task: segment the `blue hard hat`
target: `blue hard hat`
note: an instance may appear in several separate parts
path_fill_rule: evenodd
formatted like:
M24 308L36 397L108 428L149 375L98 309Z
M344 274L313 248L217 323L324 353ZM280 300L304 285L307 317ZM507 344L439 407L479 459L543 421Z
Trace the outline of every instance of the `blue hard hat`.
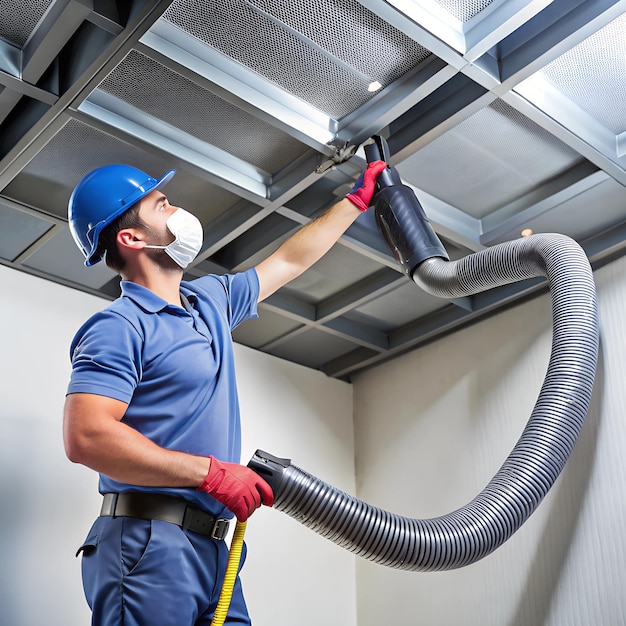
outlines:
M175 170L170 170L159 180L153 178L139 169L124 164L114 164L98 168L89 173L77 184L70 197L68 207L68 218L70 230L75 241L85 257L85 266L92 266L103 258L103 252L98 245L99 236L103 229L150 192L164 186L175 175Z

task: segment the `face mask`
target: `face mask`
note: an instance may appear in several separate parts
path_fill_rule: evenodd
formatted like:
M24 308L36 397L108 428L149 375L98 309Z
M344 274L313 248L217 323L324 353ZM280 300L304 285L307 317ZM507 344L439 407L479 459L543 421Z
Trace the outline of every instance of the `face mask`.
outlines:
M162 249L183 269L187 267L194 259L202 247L203 239L203 229L199 220L192 214L183 209L178 208L166 221L166 226L175 238L175 241L166 246L152 245L146 245L145 248Z

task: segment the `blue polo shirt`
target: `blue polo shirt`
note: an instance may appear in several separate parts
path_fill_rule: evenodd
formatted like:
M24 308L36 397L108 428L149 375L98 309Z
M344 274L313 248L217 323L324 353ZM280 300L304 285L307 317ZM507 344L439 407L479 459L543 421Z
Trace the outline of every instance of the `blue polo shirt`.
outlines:
M88 393L106 396L127 403L128 407L122 421L164 448L205 456L211 455L228 462L240 462L241 438L240 417L231 331L244 320L256 316L259 287L256 271L252 269L242 273L222 276L209 275L180 285L185 307L170 305L147 288L131 282L121 281L122 295L108 307L91 317L78 331L71 345L72 373L67 393ZM100 474L99 492L156 491L184 498L214 515L230 517L231 513L209 495L194 489L139 487L119 482Z

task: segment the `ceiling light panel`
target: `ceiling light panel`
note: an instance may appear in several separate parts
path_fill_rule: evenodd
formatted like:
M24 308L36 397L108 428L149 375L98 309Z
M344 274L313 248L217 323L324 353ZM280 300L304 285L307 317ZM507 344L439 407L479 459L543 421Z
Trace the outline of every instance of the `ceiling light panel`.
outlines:
M549 82L573 103L604 125L615 134L626 132L626 13L609 24L547 65L535 75Z
M191 0L176 0L164 15L164 19L294 96L335 119L339 119L361 107L376 94L367 88L377 80L384 88L430 56L430 52L354 0L323 0L313 3L297 0L287 3L278 3L265 0L228 0L218 3L198 3Z
M616 135L626 131L626 14L619 20L613 23L582 44L577 46L548 65L540 73L575 104L604 125Z
M549 5L554 0L388 0L390 4L407 17L414 23L454 50L462 54L464 59L473 62ZM456 64L437 43L429 42L427 47L450 63ZM379 0L361 0L373 10ZM420 36L416 34L417 41L423 41ZM462 64L456 63L457 68L462 69Z
M517 86L515 90L554 120L594 147L600 154L626 168L626 18L626 12L551 62Z
M476 16L486 8L493 3L494 0L433 0L451 15L461 22L467 22L471 19Z
M626 13L547 65L538 74L551 83L574 103L617 135L626 131Z

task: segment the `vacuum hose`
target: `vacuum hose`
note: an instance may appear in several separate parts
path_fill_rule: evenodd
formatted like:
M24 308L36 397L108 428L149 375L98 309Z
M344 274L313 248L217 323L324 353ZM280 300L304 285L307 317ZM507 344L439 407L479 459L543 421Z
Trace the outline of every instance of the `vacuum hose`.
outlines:
M414 571L441 571L467 566L488 555L513 535L535 510L559 476L573 448L589 408L596 368L599 337L595 288L591 269L584 251L572 238L557 234L540 234L500 244L453 262L448 261L410 187L399 190L397 179L390 186L381 188L374 200L378 218L391 227L386 233L392 249L413 281L430 293L445 298L457 298L533 277L543 276L547 278L552 300L553 334L551 354L545 378L529 420L519 440L500 469L480 494L463 507L446 515L429 519L413 519L394 514L365 503L331 486L295 466L288 461L257 450L249 465L269 482L275 493L274 506L321 535L361 557L389 567ZM413 237L406 234L416 230L427 230ZM384 201L392 195L393 203Z

